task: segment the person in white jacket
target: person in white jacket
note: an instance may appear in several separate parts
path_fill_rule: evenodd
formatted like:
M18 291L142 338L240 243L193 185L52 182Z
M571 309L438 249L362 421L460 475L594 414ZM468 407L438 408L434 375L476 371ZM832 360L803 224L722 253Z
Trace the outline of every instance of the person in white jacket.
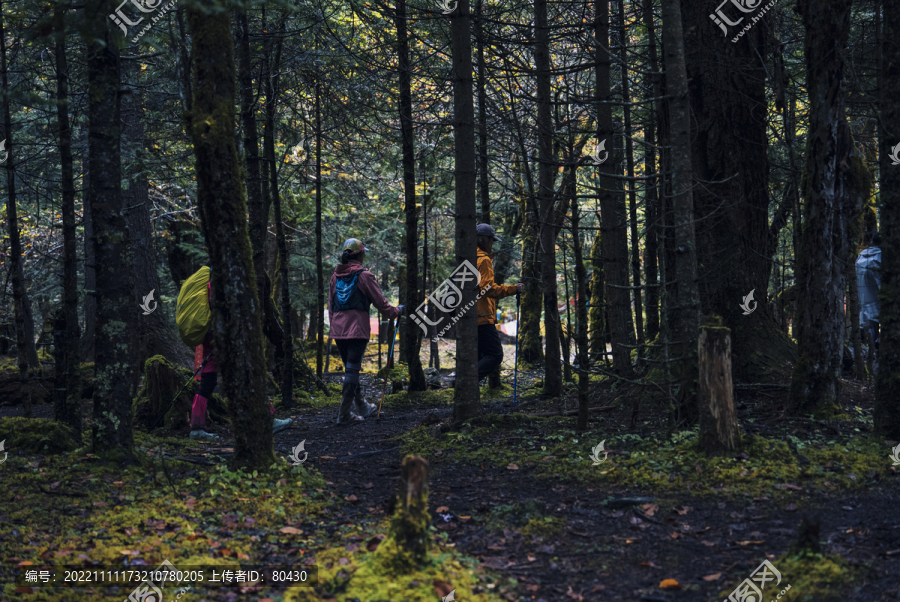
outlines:
M879 325L879 294L881 278L881 261L882 253L880 247L880 235L876 232L872 239L872 244L861 252L856 262L856 270L860 308L860 327L869 331L871 343L877 351L879 337L878 329Z

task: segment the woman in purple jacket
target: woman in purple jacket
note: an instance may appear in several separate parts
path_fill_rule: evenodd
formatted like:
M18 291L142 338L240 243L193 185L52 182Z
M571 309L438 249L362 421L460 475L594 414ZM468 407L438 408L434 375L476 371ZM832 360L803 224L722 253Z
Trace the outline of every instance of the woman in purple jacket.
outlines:
M367 250L360 240L352 238L344 242L341 258L341 264L336 267L330 281L328 304L330 323L330 337L335 340L345 368L343 382L342 397L337 424L344 425L359 422L376 410L375 404L369 404L364 400L359 382L362 360L370 335L369 308L373 303L381 314L392 320L403 314L405 306L392 307L386 300L373 274L361 266Z

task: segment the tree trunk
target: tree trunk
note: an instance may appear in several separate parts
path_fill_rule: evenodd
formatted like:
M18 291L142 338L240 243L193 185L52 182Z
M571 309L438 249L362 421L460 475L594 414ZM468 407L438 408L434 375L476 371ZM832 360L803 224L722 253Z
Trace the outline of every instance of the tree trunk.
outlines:
M598 170L599 203L601 211L601 249L606 290L605 295L608 313L608 326L611 340L614 372L622 377L633 378L633 372L629 345L634 345L634 331L629 292L626 204L624 192L617 181L605 176L622 171L614 166L620 161L614 154L614 149L607 148L609 158ZM597 122L597 143L605 142L607 147L613 145L615 135L612 118L609 40L609 0L595 0L595 42Z
M643 345L644 341L643 309L641 287L641 267L640 240L638 234L637 201L633 144L631 136L632 129L631 108L627 103L631 102L630 86L627 67L620 67L623 102L624 132L624 138L626 166L628 176L629 218L631 245L631 263L634 306L634 314L638 345ZM618 0L617 23L620 57L623 65L628 65L628 60L626 48L628 44L628 34L624 20L625 0Z
M249 19L245 8L238 8L235 18L235 28L237 41L238 77L240 86L241 122L243 133L243 147L247 172L247 199L249 218L249 233L253 254L254 268L258 278L265 272L265 240L267 217L264 213L264 201L261 190L260 162L257 127L255 115L256 103L253 94L253 82L251 60ZM261 284L258 279L257 287L261 290Z
M697 376L697 344L700 304L697 281L697 267L696 246L693 217L692 184L692 166L690 140L690 107L688 99L688 84L685 67L685 51L680 0L663 1L663 41L669 112L672 183L672 229L675 252L673 265L666 265L675 282L669 309L670 313L668 320L674 341L673 349L679 361L679 374L681 381L679 407L680 418L692 422L697 420L696 388Z
M321 379L323 370L324 320L325 297L324 284L324 272L322 250L323 243L322 234L322 203L321 186L322 180L321 171L322 161L321 157L322 131L319 75L317 71L315 78L315 121L316 165L315 216L316 271L316 324L315 328L316 344L316 377Z
M702 315L718 314L733 334L735 379L745 382L760 382L795 360L795 349L789 338L782 333L766 302L771 263L778 239L777 231L769 228L770 199L767 148L767 115L758 107L766 105L766 66L758 57L767 55L767 40L771 33L766 27L754 26L736 44L723 37L720 29L698 2L688 2L682 13L685 26L686 63L692 115L692 167L695 178L705 183L694 188L698 271ZM759 307L748 316L740 308L740 302L753 289Z
M55 4L53 11L54 27L56 35L55 50L57 89L57 109L61 172L63 235L63 309L55 326L57 337L55 344L56 352L54 412L56 420L71 427L78 443L82 442L82 420L77 368L79 363L78 344L79 333L78 308L75 202L76 192L73 173L72 140L68 109L68 80L69 76L66 54L65 14L61 5Z
M418 211L416 207L416 192L414 134L412 111L411 73L409 61L409 47L407 29L406 0L396 0L396 11L395 22L397 34L399 73L399 107L402 144L402 153L405 208L405 235L406 275L404 303L407 309L404 323L402 346L409 370L408 391L425 391L425 377L420 358L421 338L421 329L411 320L415 310L420 305L418 254Z
M887 153L890 144L900 141L900 16L896 8L883 11L882 82L879 110L881 114L878 123L883 128L879 133L882 152L880 170L882 254L881 295L884 300L880 309L881 338L879 353L879 371L876 377L876 394L874 410L874 427L878 433L895 440L900 439L900 405L897 401L897 393L900 389L900 172L895 166L888 166Z
M130 92L122 96L122 154L126 159L122 177L128 186L122 193L135 277L135 288L132 299L135 306L141 305L148 294L153 293L153 298L146 301L152 311L147 315L139 315L138 342L136 359L139 371L150 356L162 355L175 364L187 367L192 366L194 352L175 337L171 325L172 316L159 303L161 288L157 271L158 261L153 243L150 211L149 184L144 159L143 98L139 88L130 80ZM128 61L123 78L127 81L137 77L138 65L133 61Z
M23 386L28 377L29 370L37 370L41 367L37 354L34 339L34 326L31 316L30 306L26 289L17 212L17 199L15 179L14 147L9 94L5 32L2 15L0 15L0 56L3 90L7 92L3 97L3 103L6 149L5 167L7 174L7 222L10 241L11 270L10 279L12 285L18 355L18 365ZM30 395L26 395L25 406L25 417L31 417Z
M84 225L84 329L79 344L81 359L86 362L94 362L95 341L94 337L96 321L96 275L93 238L94 237L93 212L89 187L83 185L82 198L82 205ZM82 159L83 182L88 182L90 177L89 147L88 140L88 128L83 128Z
M576 282L576 326L575 330L576 350L576 358L578 377L578 400L579 404L576 428L580 432L586 430L588 425L589 383L590 372L589 367L590 362L587 330L588 326L587 313L587 277L582 248L581 237L579 230L580 218L577 189L573 187L571 199L572 209L572 217L571 221ZM569 179L573 182L577 181L576 176L577 163L569 166L571 174Z
M86 33L89 86L89 168L88 193L91 198L97 301L92 429L93 453L110 455L130 464L134 462L132 421L132 403L139 374L136 358L136 338L138 310L134 303L134 275L132 253L123 204L120 146L120 66L118 30L108 17L112 2L97 0L86 5Z
M458 424L482 412L479 396L477 373L477 314L475 299L479 276L468 273L467 261L473 269L477 265L476 216L475 130L472 64L471 21L469 0L459 0L458 8L450 15L450 37L452 61L455 198L455 262L457 267L454 273L465 274L469 281L455 280L463 295L459 305L453 310L463 312L458 320L454 317L457 328L456 349L456 380L454 399L453 421Z
M520 314L517 318L517 332L520 361L537 366L543 361L544 354L540 329L542 298L540 281L539 242L539 226L537 200L536 196L525 189L525 184L520 176L517 187L519 203L525 216L524 235L522 241L522 281L526 286L520 298Z
M275 460L272 444L272 422L266 402L266 377L260 307L246 217L246 198L236 147L235 124L235 69L230 19L227 12L212 12L212 6L202 4L187 10L193 43L194 100L190 123L195 153L199 203L204 234L209 248L213 288L216 292L213 328L216 345L216 357L232 423L241 427L235 430L235 450L231 463L232 468L267 469Z
M730 330L722 325L722 320L717 315L706 319L700 327L698 346L699 372L699 440L701 449L709 456L728 454L741 448L740 431L736 415L733 398Z
M598 231L594 238L591 248L590 259L593 271L590 284L591 297L589 314L590 322L589 338L591 358L595 360L606 357L606 346L607 342L606 327L606 319L605 288L602 253L602 232Z
M799 357L792 374L789 412L794 415L828 416L839 411L839 384L843 345L844 319L842 305L848 258L848 217L851 207L846 174L850 170L852 142L844 106L844 52L849 34L850 0L835 0L826 4L812 0L802 0L797 4L806 29L807 87L810 102L805 187L806 209L797 271L799 296L804 302L799 304L796 333L799 346Z
M537 141L539 160L538 175L538 191L540 222L539 227L540 254L545 333L545 370L543 393L549 396L560 396L562 389L562 378L560 348L560 319L558 314L555 225L553 221L555 216L555 166L553 142L553 129L551 99L551 63L549 41L550 29L548 23L547 0L535 0L534 60L536 69L537 113Z

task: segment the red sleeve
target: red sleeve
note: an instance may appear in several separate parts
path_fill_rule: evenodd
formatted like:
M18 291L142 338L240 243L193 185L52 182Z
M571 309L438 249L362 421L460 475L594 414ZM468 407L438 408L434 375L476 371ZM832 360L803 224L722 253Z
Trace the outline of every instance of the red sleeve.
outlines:
M373 274L367 270L362 270L358 279L358 286L360 291L370 299L372 303L381 314L385 315L390 319L396 319L399 315L399 310L395 307L391 306L385 298Z

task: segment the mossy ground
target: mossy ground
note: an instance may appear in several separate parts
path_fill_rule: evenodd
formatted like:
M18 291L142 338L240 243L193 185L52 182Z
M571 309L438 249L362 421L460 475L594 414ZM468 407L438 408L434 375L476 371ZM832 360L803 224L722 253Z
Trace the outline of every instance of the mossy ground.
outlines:
M423 425L400 436L402 453L434 457L439 449L447 460L504 467L512 464L533 469L537 476L551 480L569 480L614 486L646 488L655 491L690 491L696 495L745 494L756 496L788 494L798 487L835 491L862 488L890 474L882 440L876 437L858 436L842 440L817 437L805 441L789 434L787 441L757 436L743 436L741 455L708 458L697 448L697 431L684 431L664 436L643 438L636 434L593 433L589 440L577 434L567 419L492 414L481 416L459 429L436 436L433 430ZM590 459L591 450L603 440L608 459L598 466Z
M809 552L805 550L786 554L770 562L781 574L780 582L773 581L766 583L762 589L765 599L772 599L781 594L779 601L790 602L835 602L845 599L846 586L853 583L858 571L854 569L840 556ZM720 597L726 598L732 593L733 589L720 591Z

